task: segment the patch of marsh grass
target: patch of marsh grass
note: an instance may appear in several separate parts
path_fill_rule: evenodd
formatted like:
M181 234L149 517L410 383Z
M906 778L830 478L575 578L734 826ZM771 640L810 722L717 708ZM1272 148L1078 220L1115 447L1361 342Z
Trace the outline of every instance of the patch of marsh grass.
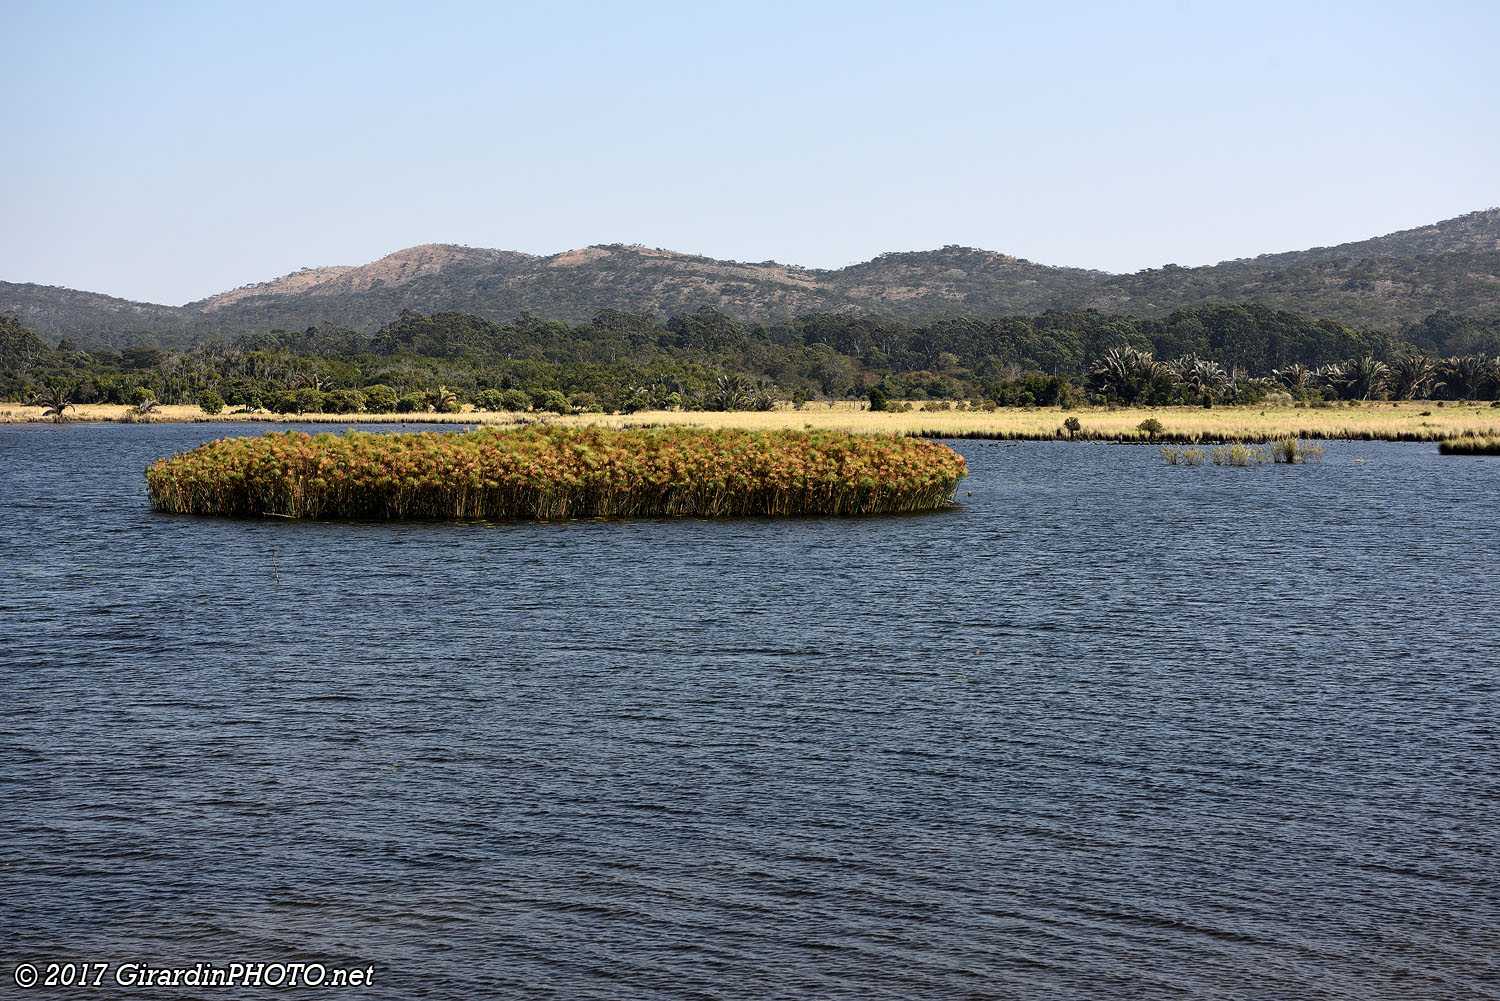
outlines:
M1500 436L1466 436L1440 440L1438 444L1440 454L1447 455L1489 456L1500 455Z
M535 425L513 430L487 428L465 433L284 433L218 440L154 464L145 472L151 501L159 510L176 513L327 519L519 519L552 520L597 517L859 515L930 510L951 505L958 482L967 472L964 459L944 445L897 436L817 431L706 430L683 428L614 430L605 428Z

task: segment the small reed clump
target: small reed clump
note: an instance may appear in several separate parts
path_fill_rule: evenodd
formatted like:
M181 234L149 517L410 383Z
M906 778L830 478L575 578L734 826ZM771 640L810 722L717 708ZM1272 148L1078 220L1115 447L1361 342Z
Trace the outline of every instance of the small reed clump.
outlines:
M1190 466L1202 465L1207 457L1207 452L1200 448L1183 449L1173 446L1167 446L1160 449L1160 453L1166 462L1172 465L1184 464Z
M1271 460L1271 450L1261 446L1248 446L1237 443L1213 448L1210 453L1211 460L1217 466L1245 466L1265 464Z
M1252 446L1237 443L1213 448L1208 455L1213 464L1243 467L1273 463L1321 462L1326 449L1325 444L1294 438L1284 438L1266 445Z
M1284 438L1271 444L1272 459L1276 462L1289 464L1299 462L1320 462L1326 450L1326 444L1295 438Z
M151 501L158 510L175 513L327 519L556 519L596 517L856 515L931 510L950 505L959 480L967 474L965 460L946 446L904 437L820 431L765 431L531 426L516 430L483 429L465 433L352 433L308 435L299 432L221 439L154 464L145 471Z
M1483 456L1500 455L1500 437L1492 436L1466 436L1439 440L1439 453L1445 455L1458 455Z

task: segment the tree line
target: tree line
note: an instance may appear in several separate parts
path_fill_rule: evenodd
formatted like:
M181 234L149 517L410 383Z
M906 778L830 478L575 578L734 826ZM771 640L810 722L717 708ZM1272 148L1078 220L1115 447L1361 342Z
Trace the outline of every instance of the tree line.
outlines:
M746 322L707 308L666 318L604 309L587 324L571 325L526 314L504 324L465 313L402 313L370 336L327 323L297 331L273 330L232 340L202 339L183 352L146 347L84 352L68 338L50 346L13 316L0 317L0 397L16 401L63 388L75 403L197 402L289 412L445 410L471 403L486 409L634 411L647 408L750 409L815 399L991 401L998 405L1254 402L1273 392L1306 398L1494 398L1500 388L1493 356L1500 352L1500 320L1439 313L1393 332L1361 329L1250 304L1179 310L1164 318L1134 318L1090 310L1048 311L1033 317L958 318L922 323L828 312L770 324Z

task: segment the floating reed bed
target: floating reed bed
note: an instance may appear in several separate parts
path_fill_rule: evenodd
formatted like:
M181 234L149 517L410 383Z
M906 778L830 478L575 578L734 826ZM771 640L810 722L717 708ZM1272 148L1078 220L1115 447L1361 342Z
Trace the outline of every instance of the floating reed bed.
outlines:
M534 426L518 430L484 429L460 433L283 433L218 440L154 464L145 471L150 498L156 508L173 513L325 519L520 519L553 520L594 517L861 515L932 510L950 505L959 480L967 474L965 460L946 446L892 435L862 435L825 431L759 431Z
M1466 436L1458 438L1444 439L1439 442L1439 453L1446 455L1481 455L1485 456L1500 455L1500 436Z

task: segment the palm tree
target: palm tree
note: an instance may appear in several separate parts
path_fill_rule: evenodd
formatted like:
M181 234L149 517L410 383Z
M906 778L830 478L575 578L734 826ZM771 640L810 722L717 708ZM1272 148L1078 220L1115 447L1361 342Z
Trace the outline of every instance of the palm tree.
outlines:
M752 386L743 377L737 374L723 375L718 379L714 389L708 395L707 402L709 409L724 411L734 411L747 409L751 399Z
M1348 360L1343 369L1343 384L1351 398L1366 400L1376 391L1385 380L1388 369L1386 365L1370 356Z
M748 402L748 408L755 411L764 412L774 410L778 399L778 392L774 384L767 380L759 380L755 389Z
M1127 347L1110 349L1100 358L1095 360L1090 367L1088 374L1090 386L1103 395L1124 398L1130 394L1127 390L1131 382L1131 374L1134 368L1133 349Z
M39 395L42 403L46 408L43 413L43 417L52 417L56 423L63 423L65 419L65 411L75 406L70 400L71 389L60 385L51 387Z
M427 392L427 400L429 405L434 412L441 413L456 412L459 408L458 400L455 394L445 386L439 386L438 388Z
M1272 375L1289 389L1300 390L1308 387L1314 376L1313 371L1306 366L1299 363L1294 363L1273 371Z
M1199 359L1195 361L1183 381L1201 395L1212 395L1220 393L1231 387L1232 380L1229 374L1217 362Z
M1193 368L1200 360L1195 353L1189 353L1163 363L1178 381L1186 382Z
M1419 398L1427 392L1433 382L1435 370L1433 360L1423 355L1408 351L1394 358L1388 368L1385 378L1385 385L1396 399L1407 400Z
M1345 385L1345 365L1337 363L1330 363L1315 369L1310 373L1309 380L1314 387L1335 389L1342 396Z
M1108 396L1113 395L1127 404L1133 403L1150 384L1160 378L1175 375L1171 364L1155 361L1149 352L1139 352L1127 345L1109 350L1091 366L1089 373L1090 380L1096 390Z
M1436 367L1437 385L1453 398L1467 400L1476 396L1491 382L1497 379L1496 363L1483 354L1458 357L1450 357Z

